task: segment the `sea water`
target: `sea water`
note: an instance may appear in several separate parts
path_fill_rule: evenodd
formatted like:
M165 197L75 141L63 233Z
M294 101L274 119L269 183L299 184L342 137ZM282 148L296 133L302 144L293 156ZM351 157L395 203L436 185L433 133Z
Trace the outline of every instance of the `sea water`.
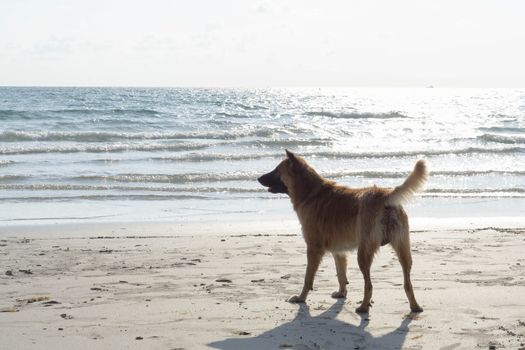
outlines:
M400 185L419 159L426 158L431 175L422 197L407 206L412 215L423 217L500 216L525 217L525 90L511 89L208 89L182 88L74 88L0 87L0 226L63 222L154 221L158 220L213 223L220 220L254 222L294 218L287 196L268 193L256 180L258 176L273 169L284 156L284 150L289 149L303 156L324 176L350 187Z

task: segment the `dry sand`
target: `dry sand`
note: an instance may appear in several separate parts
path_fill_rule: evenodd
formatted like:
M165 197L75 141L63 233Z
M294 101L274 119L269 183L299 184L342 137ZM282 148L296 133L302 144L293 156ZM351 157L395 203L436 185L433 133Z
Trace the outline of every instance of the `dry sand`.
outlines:
M525 229L425 230L412 233L414 264L412 277L416 296L425 312L411 316L402 285L401 269L390 247L382 248L373 265L374 305L366 318L353 312L362 297L363 284L354 253L350 257L348 300L332 300L329 295L338 288L332 258L325 257L306 305L289 304L284 300L300 291L305 267L305 246L300 235L177 236L117 235L101 237L95 232L82 238L67 233L34 235L26 239L23 233L4 232L0 238L0 349L285 349L500 349L525 349Z

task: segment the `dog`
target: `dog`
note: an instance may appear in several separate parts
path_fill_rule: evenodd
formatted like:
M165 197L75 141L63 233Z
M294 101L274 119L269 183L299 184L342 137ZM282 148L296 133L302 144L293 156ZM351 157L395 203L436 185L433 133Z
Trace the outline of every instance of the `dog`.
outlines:
M425 160L419 160L411 173L400 186L393 188L368 187L355 189L339 185L322 177L300 156L286 150L286 158L272 171L258 178L258 182L272 193L284 193L289 196L302 227L302 232L307 248L307 264L303 289L299 295L291 297L288 301L294 303L304 303L310 290L312 290L315 274L325 253L330 251L335 261L339 290L331 295L335 298L346 298L348 281L346 276L347 264L347 252L357 249L358 264L364 278L364 295L361 305L356 309L356 313L368 313L373 289L370 274L370 270L373 259L380 246L390 244L396 253L402 267L404 280L404 287L412 312L418 313L423 311L415 299L410 274L412 263L410 244L408 219L402 205L417 192L421 190L428 177Z

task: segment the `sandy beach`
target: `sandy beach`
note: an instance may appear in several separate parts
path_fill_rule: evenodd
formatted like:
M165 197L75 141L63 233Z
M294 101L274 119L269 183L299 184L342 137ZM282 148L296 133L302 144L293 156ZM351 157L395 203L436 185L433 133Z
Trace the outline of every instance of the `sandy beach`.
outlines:
M374 262L372 272L374 285L373 308L368 316L360 316L353 311L362 297L363 284L354 253L350 258L348 299L334 300L329 295L338 288L331 256L324 259L307 303L300 305L287 303L286 299L301 289L305 265L305 246L299 233L292 231L286 234L194 235L154 235L131 229L101 235L96 232L80 236L57 226L52 236L49 228L39 235L24 235L23 230L15 231L4 230L0 243L1 274L0 279L0 349L376 349L525 349L525 257L523 253L525 229L502 229L498 228L421 230L412 232L413 267L412 278L416 295L425 312L411 316L403 289L401 269L390 247L383 247Z

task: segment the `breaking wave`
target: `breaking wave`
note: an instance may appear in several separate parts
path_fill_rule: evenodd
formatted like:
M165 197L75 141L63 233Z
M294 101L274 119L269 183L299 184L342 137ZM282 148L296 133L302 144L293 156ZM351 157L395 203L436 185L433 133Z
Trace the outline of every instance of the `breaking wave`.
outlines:
M254 180L262 174L255 172L235 172L231 173L197 173L175 174L129 174L107 175L87 175L75 177L72 180L81 181L110 181L117 182L140 183L180 183L208 182L231 181Z

